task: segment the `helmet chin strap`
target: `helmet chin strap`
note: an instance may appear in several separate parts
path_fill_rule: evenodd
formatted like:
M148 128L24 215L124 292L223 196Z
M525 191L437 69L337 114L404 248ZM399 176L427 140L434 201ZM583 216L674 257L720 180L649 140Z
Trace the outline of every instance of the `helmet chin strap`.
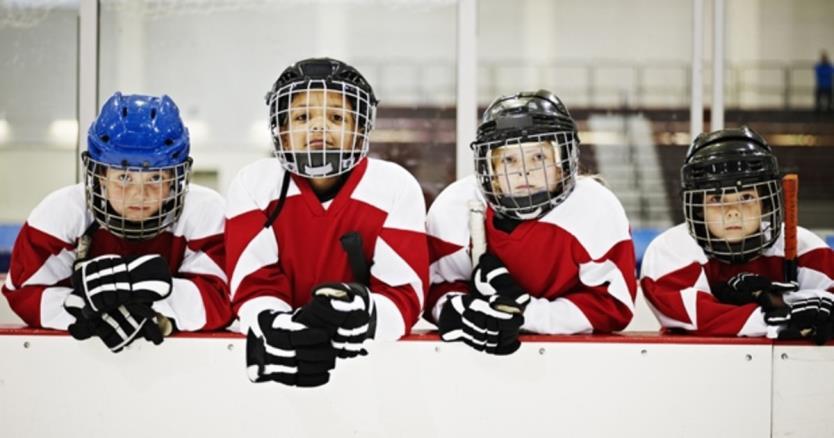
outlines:
M545 213L543 206L547 204L554 196L552 192L542 191L532 195L516 197L506 196L497 196L500 207L495 209L502 215L522 220L536 219Z
M519 219L523 220L527 220L534 219L540 216L542 212L542 208L538 207L533 211L526 213L520 211L515 213Z
M291 159L287 164L305 177L316 178L334 176L345 173L348 170L353 168L358 161L356 156L358 153L345 154L340 151L326 152L323 153L319 152L300 152L286 153L286 156Z

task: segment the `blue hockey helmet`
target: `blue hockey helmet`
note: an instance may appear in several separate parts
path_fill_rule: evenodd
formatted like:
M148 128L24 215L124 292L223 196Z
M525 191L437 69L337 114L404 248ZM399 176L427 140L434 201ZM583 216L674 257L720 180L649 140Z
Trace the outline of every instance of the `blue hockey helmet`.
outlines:
M188 160L190 147L189 134L180 117L179 109L171 98L166 95L160 97L140 95L126 95L116 92L104 105L99 115L88 131L88 153L90 158L101 163L122 167L157 168L174 166Z
M114 234L127 239L147 239L157 235L177 221L182 212L185 195L187 191L191 166L189 133L180 116L178 107L169 96L124 95L117 92L105 102L99 115L88 130L88 150L82 154L85 170L85 188L88 207L99 224Z

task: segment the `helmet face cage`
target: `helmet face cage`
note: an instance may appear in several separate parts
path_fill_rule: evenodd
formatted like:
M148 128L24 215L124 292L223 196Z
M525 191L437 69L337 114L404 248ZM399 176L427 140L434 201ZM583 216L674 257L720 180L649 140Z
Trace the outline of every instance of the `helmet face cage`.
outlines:
M270 127L272 134L275 154L285 169L302 177L319 178L341 175L349 171L367 155L369 148L369 136L374 124L376 113L376 101L371 93L347 81L324 79L303 79L283 86L270 94L266 100L270 110Z
M578 169L578 142L574 131L558 131L510 138L499 140L473 143L476 174L479 180L481 190L490 206L500 215L520 220L534 219L542 216L550 210L564 201L574 188Z
M190 158L179 164L171 166L151 168L131 167L121 167L93 160L86 152L82 157L85 170L85 189L87 206L100 226L120 237L133 240L149 239L159 234L177 221L182 213L186 193L188 189L192 161Z
M688 189L683 191L683 213L690 234L709 257L728 263L744 263L761 255L765 249L774 244L780 235L783 216L782 205L782 193L779 179L773 178L766 181L707 189ZM719 232L722 236L715 235L715 231Z

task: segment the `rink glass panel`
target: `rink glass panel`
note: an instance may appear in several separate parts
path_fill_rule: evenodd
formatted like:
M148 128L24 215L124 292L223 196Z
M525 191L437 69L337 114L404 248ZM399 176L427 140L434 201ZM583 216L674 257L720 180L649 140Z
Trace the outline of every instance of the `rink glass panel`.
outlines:
M0 224L19 224L25 221L29 213L49 192L76 182L77 144L77 70L78 0L46 2L0 2L0 105Z
M429 201L454 178L455 161L456 51L457 6L455 1L405 2L354 1L350 2L244 1L199 0L180 2L102 0L101 5L100 101L116 90L132 93L169 94L177 103L191 132L195 171L208 176L199 181L223 192L239 168L259 158L272 156L273 147L267 127L268 110L263 97L284 67L304 58L326 56L345 61L359 70L368 80L380 102L376 127L371 135L370 156L395 161L412 173L420 182Z

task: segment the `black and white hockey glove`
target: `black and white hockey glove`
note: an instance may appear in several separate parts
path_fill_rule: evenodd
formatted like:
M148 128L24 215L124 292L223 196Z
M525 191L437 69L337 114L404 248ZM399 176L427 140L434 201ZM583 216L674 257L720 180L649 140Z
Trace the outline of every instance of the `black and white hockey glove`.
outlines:
M479 262L473 271L471 282L475 296L487 300L494 309L509 313L522 313L530 300L530 296L513 278L503 263L493 254L486 252L479 258Z
M252 382L276 381L290 386L311 387L323 385L329 381L329 372L335 367L336 351L331 347L329 335L322 329L310 327L296 320L298 313L264 310L258 314L257 323L250 328L247 335L247 373Z
M140 303L129 303L103 313L94 313L86 302L77 292L73 292L65 300L64 307L76 320L68 328L70 335L75 339L84 340L94 336L98 336L112 352L117 353L133 342L137 337L142 337L158 345L163 341L163 335L156 320L156 315L149 305Z
M299 310L296 319L308 326L323 329L331 337L332 345L340 358L349 358L368 354L363 345L365 340L374 337L376 324L376 312L373 300L367 288L359 283L323 283L313 288L311 300Z
M150 303L164 299L170 295L172 287L172 278L167 264L161 256L155 254L130 257L108 254L77 263L72 278L73 287L79 296L83 297L89 308L96 314L111 311L124 304L131 303Z
M786 293L798 291L798 286L797 282L774 282L763 276L756 274L743 272L735 275L725 284L718 285L713 291L714 296L721 302L726 304L741 305L756 303L767 311L781 306L781 296Z
M520 329L524 322L524 316L520 313L513 313L497 310L486 300L470 295L454 295L445 302L441 310L438 326L442 340L448 342L462 341L476 350L497 355L507 355L517 351L520 346L519 335Z
M821 345L832 339L834 321L831 316L834 312L834 294L822 291L802 291L786 299L789 314L781 321L784 325L778 332L778 339L788 339L811 338L816 344ZM770 325L771 321L766 317L766 320Z

